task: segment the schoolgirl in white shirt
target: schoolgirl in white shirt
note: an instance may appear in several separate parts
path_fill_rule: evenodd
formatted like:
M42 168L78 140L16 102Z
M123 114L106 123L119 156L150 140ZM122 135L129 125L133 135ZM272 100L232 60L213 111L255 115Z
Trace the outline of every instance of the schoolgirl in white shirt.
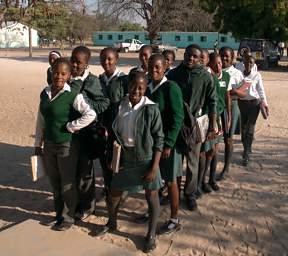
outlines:
M241 140L244 148L243 155L243 165L247 166L249 162L249 157L252 151L251 149L254 136L254 132L256 123L259 113L261 106L265 112L269 113L268 105L265 92L261 75L259 72L251 71L255 63L255 58L249 55L244 61L245 69L243 73L244 77L244 82L241 87L245 87L246 96L238 99L240 100L238 101L241 114Z

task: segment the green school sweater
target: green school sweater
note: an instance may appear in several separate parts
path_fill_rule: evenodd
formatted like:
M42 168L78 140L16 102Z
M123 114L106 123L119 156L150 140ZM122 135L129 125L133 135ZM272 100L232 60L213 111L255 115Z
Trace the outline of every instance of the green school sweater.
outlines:
M153 102L158 103L159 108L161 115L163 126L163 131L165 136L164 139L164 148L173 148L176 142L177 137L182 126L184 118L183 102L183 98L181 90L178 85L174 82L168 80L164 83L155 91L151 94L149 87L146 92L146 96L152 100Z
M84 81L78 80L72 80L69 85L75 90L79 93L80 92L82 93L84 98L89 105L94 109L97 115L98 115L104 112L108 107L110 103L109 99L104 92L99 80L96 76L91 73L90 73Z
M191 69L189 69L182 63L174 69L169 72L167 76L168 79L176 82L180 88L182 92L184 101L189 104L191 112L194 116L198 116L196 112L202 109L208 109L208 114L216 113L216 88L215 90L213 79L209 73L200 65L196 65Z
M40 96L40 110L42 115L44 119L44 141L51 141L55 143L61 143L71 141L72 135L66 128L67 122L71 121L71 112L73 108L73 103L77 94L76 90L71 90L71 92L65 91L52 101L49 100L47 93L43 90Z
M99 78L103 90L109 99L111 103L116 103L120 101L128 92L128 76L126 75L120 76L116 76L111 79L108 84L107 86L103 75L100 75Z

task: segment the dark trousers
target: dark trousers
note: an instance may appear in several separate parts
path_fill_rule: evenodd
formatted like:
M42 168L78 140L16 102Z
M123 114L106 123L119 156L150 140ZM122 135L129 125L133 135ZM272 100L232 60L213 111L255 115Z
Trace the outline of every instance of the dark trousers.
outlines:
M102 169L102 173L104 180L105 189L108 190L110 187L113 175L113 172L112 171L108 169L107 164L108 166L107 159L107 155L102 155L104 156L101 156L99 160L100 160L101 167Z
M43 156L45 171L48 177L53 190L54 204L55 209L56 213L56 219L60 221L64 220L64 221L72 223L74 222L74 216L77 203L77 194L76 175L78 155L78 146L69 142L59 144L51 142L45 142L44 145Z
M259 103L257 99L253 100L239 100L238 104L240 109L241 115L241 139L244 149L244 154L251 152L252 143L253 141L256 122L258 117L260 108Z
M201 143L199 143L194 146L192 150L188 152L189 153L185 155L187 162L186 179L184 189L184 194L186 198L194 198L196 197L195 193L197 192L198 180L198 178L199 156L201 147Z
M93 213L95 209L95 176L94 169L93 160L90 160L84 150L80 148L80 152L79 159L77 166L77 180L79 196L77 211L82 211L86 212Z

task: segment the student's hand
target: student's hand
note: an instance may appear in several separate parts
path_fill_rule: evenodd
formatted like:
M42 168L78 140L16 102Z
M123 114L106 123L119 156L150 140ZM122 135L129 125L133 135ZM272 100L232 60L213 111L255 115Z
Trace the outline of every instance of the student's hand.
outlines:
M143 175L145 176L142 176L142 178L145 182L150 183L154 181L155 179L156 173L156 169L155 171L152 167L152 169L150 169L147 171L148 172Z
M269 115L269 109L267 105L265 107L268 117Z
M216 133L215 129L210 129L207 134L207 140L212 140L216 137Z
M35 147L35 149L34 154L37 155L42 155L43 153L42 148L40 147Z
M161 158L166 159L170 157L171 152L171 148L164 148L164 150L163 150Z

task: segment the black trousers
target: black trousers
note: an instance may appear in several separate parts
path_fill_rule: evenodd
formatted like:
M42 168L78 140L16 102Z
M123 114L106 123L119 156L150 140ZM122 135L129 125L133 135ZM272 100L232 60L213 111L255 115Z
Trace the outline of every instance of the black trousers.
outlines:
M94 169L93 160L90 160L84 150L80 148L79 160L77 166L77 178L78 192L79 198L77 208L78 211L90 212L91 214L95 209L95 176Z
M64 220L64 221L72 223L74 222L74 216L77 203L77 194L76 173L76 169L78 158L78 145L69 142L63 143L55 143L46 141L44 144L43 156L45 171L48 177L53 190L54 204L55 209L56 213L56 219L60 221Z
M244 149L244 155L246 152L246 154L250 152L251 150L253 140L254 136L256 122L259 114L260 108L259 103L260 102L256 99L252 100L239 100L238 103L240 109L241 117L241 139Z

